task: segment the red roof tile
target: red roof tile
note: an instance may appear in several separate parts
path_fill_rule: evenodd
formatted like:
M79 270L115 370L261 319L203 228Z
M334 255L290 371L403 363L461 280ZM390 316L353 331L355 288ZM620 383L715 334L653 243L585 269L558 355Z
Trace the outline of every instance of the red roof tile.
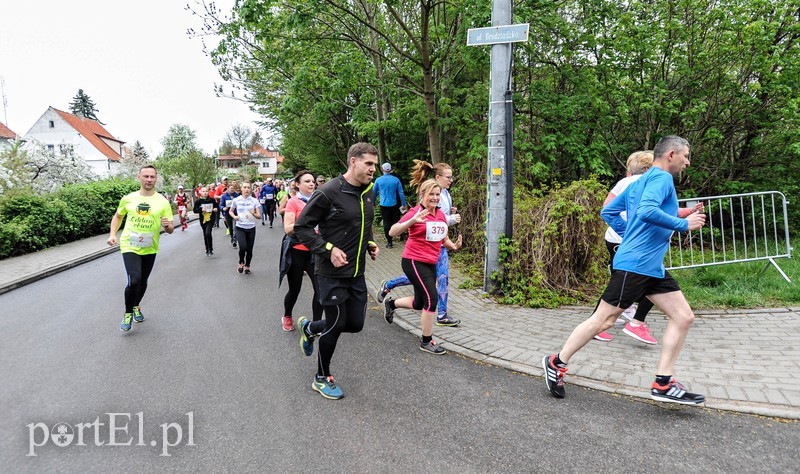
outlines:
M94 146L108 158L113 161L119 161L121 157L119 153L109 146L102 138L104 138L119 142L120 144L124 143L111 135L98 121L74 115L51 107L56 112L63 118L77 131L89 141Z
M12 140L17 138L17 134L10 129L4 124L0 121L0 138L4 139L8 139Z

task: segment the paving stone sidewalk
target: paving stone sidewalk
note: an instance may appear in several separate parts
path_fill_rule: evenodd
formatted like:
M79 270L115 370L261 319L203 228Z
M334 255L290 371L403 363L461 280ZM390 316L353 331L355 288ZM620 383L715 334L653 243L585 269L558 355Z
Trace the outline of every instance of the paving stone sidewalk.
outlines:
M696 311L696 318L676 365L677 377L693 391L706 394L708 407L771 416L800 419L800 384L792 374L800 373L800 307L759 309L740 311ZM444 348L468 357L531 375L542 376L541 360L544 355L557 352L576 325L591 314L591 307L564 307L556 309L536 309L498 304L481 290L467 290L457 288L466 279L451 266L448 314L463 320L459 328L434 327L434 335ZM648 346L622 333L620 328L608 330L615 338L610 342L592 341L571 359L567 383L631 396L649 398L649 392L661 346ZM400 264L402 244L392 249L382 248L378 261L367 263L367 280L376 309L383 309L373 298L382 281L402 274ZM394 321L414 334L421 335L419 313L398 308ZM666 317L655 309L647 319L654 337L660 338L666 326ZM530 381L544 398L550 396L540 378ZM413 289L409 286L393 290L392 297L411 295Z
M800 420L800 384L793 375L800 372L800 307L732 311L699 312L677 364L677 376L693 390L707 395L706 407ZM463 321L458 328L434 327L434 335L446 349L471 358L535 376L542 376L541 361L543 355L557 351L575 326L590 314L591 307L564 307L556 309L535 309L497 304L480 290L466 290L457 288L465 278L452 268L450 286L449 313ZM615 340L605 343L593 340L571 360L567 383L631 396L649 398L649 390L661 345L647 346L625 335L618 329L611 329ZM36 280L118 250L107 246L106 236L102 235L23 256L0 261L0 294ZM400 262L402 245L394 249L382 249L378 260L367 263L367 282L373 296L382 280L401 274ZM399 308L394 322L419 336L419 314ZM660 338L666 324L665 317L655 310L647 320L655 338ZM542 397L550 397L540 378L531 379L532 389L540 391ZM411 294L411 286L392 291L393 297ZM382 306L373 301L373 309L382 310Z

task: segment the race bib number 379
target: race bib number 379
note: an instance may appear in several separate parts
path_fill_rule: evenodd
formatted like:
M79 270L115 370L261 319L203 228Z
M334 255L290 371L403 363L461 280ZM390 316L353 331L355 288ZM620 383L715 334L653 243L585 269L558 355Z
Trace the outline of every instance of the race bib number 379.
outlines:
M441 222L426 222L426 241L436 242L441 241L447 236L448 227L445 223Z

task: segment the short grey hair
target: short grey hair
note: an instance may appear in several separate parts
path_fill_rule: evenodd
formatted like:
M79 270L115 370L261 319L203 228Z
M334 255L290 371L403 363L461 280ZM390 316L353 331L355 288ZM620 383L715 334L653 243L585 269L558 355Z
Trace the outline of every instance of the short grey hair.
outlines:
M690 148L690 144L686 139L676 135L669 135L661 138L655 146L653 152L655 159L658 159L671 150L681 150L683 147Z

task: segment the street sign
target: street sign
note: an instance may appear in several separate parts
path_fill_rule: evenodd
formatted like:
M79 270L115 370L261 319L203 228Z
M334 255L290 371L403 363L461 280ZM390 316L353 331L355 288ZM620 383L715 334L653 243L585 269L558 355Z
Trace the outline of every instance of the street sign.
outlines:
M487 45L504 43L525 42L528 40L529 28L529 23L517 24L493 27L477 28L468 29L467 46Z

